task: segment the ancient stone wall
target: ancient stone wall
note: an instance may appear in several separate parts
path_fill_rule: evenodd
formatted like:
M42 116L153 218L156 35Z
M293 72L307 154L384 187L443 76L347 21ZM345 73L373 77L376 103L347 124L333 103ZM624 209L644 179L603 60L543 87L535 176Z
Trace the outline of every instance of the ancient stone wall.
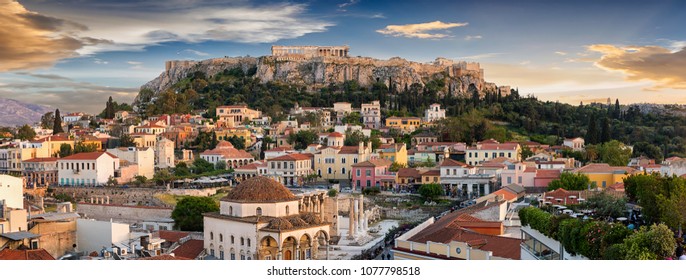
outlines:
M82 203L77 203L76 212L87 218L105 221L113 220L113 221L118 222L129 223L129 224L152 220L167 219L171 218L172 208L143 206L136 206L114 205Z

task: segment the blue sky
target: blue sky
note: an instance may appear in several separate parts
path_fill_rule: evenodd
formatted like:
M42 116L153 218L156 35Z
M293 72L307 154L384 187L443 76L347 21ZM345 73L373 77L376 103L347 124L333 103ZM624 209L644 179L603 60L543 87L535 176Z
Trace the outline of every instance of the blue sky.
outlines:
M438 57L481 62L487 80L501 85L510 85L540 98L576 104L585 102L619 98L621 102L686 103L686 33L681 30L686 24L686 3L682 1L517 1L272 1L227 1L206 0L134 1L30 0L24 1L0 0L0 71L0 96L33 103L53 105L67 111L99 112L109 95L122 102L131 102L141 85L160 74L166 60L185 59L199 60L214 57L269 54L270 45L350 45L351 54L385 59L397 56L420 62L430 61Z

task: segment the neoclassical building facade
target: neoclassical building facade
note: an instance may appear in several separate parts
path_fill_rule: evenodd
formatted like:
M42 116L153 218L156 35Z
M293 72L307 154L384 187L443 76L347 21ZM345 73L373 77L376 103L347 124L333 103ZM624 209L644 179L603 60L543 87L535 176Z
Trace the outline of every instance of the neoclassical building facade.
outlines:
M327 245L330 239L330 224L324 221L324 213L323 209L325 194L320 193L297 197L281 183L266 177L260 176L243 181L225 197L220 200L220 212L204 213L204 244L207 254L211 255L218 259L229 260L283 260L316 259L319 251L322 246L328 249Z

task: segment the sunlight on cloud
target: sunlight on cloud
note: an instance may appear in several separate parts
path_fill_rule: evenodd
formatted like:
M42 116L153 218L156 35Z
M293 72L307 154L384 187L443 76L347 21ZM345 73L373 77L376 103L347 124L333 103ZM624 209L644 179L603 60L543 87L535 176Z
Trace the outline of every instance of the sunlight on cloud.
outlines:
M436 31L449 29L459 27L467 26L469 23L446 23L439 21L435 21L433 22L421 23L417 24L395 25L389 25L382 29L376 30L376 32L386 35L397 37L417 38L424 39L439 39L448 37L452 37L449 34L432 32L430 31Z
M80 2L77 9L60 9L60 2L45 2L37 7L42 13L27 10L23 5L14 0L0 0L0 37L3 41L0 45L0 71L7 71L50 67L56 62L63 59L109 51L121 51L142 50L148 46L177 41L189 43L197 43L207 41L227 41L245 43L266 43L295 38L314 32L322 32L334 24L323 20L310 18L306 15L307 5L289 3L257 5L244 2L228 5L218 5L214 3L200 3L180 9L172 5L161 5L155 1L143 1L136 3L140 10L132 10L131 3L114 3ZM183 51L206 57L207 53L188 49ZM94 63L105 64L100 59Z
M658 46L618 46L603 44L605 45L593 45L586 47L590 51L601 53L602 55L595 63L596 66L607 71L616 71L624 74L627 80L632 81L653 81L653 86L647 89L652 90L656 90L669 88L682 90L686 89L686 47L677 51L673 51L667 48Z

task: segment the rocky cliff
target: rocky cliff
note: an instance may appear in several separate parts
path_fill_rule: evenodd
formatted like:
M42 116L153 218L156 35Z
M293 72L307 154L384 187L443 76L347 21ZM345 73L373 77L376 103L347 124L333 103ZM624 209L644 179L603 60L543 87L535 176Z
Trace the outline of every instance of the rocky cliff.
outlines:
M290 83L305 87L310 90L317 90L332 83L336 84L355 79L361 87L368 87L377 82L384 82L389 88L394 87L398 90L403 90L416 83L423 86L431 80L443 80L445 85L439 94L448 94L466 96L471 84L482 94L497 91L495 84L486 82L483 77L484 73L478 63L457 62L439 57L431 63L418 63L399 58L384 60L365 57L315 57L309 58L282 56L264 56L260 57L235 57L217 58L200 61L167 61L166 70L155 79L142 86L156 93L166 90L189 74L200 71L208 76L212 76L226 69L241 68L244 72L255 71L255 77L264 82L277 81Z

